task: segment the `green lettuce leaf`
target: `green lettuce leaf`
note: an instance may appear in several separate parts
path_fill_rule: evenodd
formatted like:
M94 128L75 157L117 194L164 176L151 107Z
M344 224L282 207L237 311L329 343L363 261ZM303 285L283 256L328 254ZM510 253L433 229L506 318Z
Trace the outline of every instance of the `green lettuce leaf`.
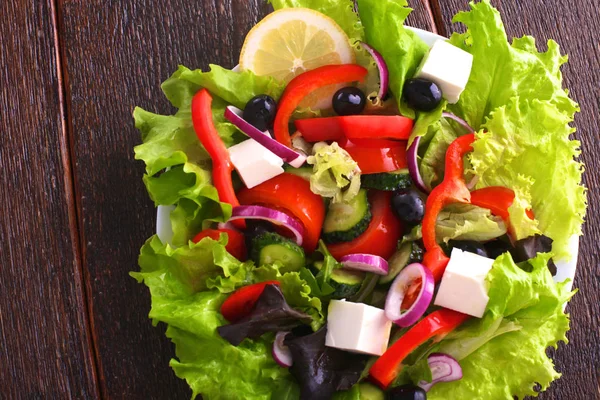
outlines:
M310 178L310 185L312 192L327 198L331 198L334 203L351 201L359 192L361 183L360 179L361 173L357 163L352 158L345 149L342 149L336 141L329 145L324 142L318 142L313 147L313 155L309 156L307 160L308 164L313 165L313 172Z
M430 141L427 145L423 155L419 166L422 178L427 187L432 188L439 184L443 180L445 165L445 156L448 147L459 135L447 119L442 119L429 126L427 136L431 137Z
M556 347L559 341L567 342L566 333L569 328L569 319L562 308L572 295L567 289L567 283L556 284L546 266L551 254L540 254L534 259L530 260L531 272L527 272L517 266L508 253L497 258L487 278L490 298L484 317L480 319L471 319L440 343L439 350L457 357L463 370L463 378L459 381L436 384L427 395L430 400L479 398L493 400L520 398L527 396L537 396L536 383L540 384L541 390L546 390L552 381L561 375L554 370L553 362L546 354L547 347Z
M258 94L266 93L277 99L282 93L283 85L269 77L257 77L249 71L238 73L212 64L210 71L192 70L182 66L161 86L165 95L178 110L175 115L166 116L154 114L139 108L134 109L135 126L141 131L143 143L135 147L135 158L144 161L146 168L144 182L151 198L157 205L176 205L176 209L170 214L174 233L173 244L177 246L185 245L202 228L205 221L222 221L229 218L231 207L227 204L219 202L217 193L211 183L210 158L198 140L191 121L191 101L195 93L203 87L209 89L213 98L212 110L215 127L227 147L246 138L223 117L225 107L230 103L242 109L249 99Z
M450 239L461 240L487 241L506 234L507 230L505 225L502 219L491 214L490 210L467 204L456 203L448 206L439 213L436 225L436 235L439 242L448 243Z
M579 141L569 139L569 135L575 130L568 125L572 118L561 112L556 105L549 102L516 100L495 111L484 125L487 133L479 133L473 146L474 150L471 156L471 161L474 172L479 176L478 188L497 185L512 188L528 197L536 219L539 223L537 229L554 240L553 251L557 258L569 258L569 241L573 235L580 235L586 207L585 188L580 185L584 166L574 159L579 155ZM510 209L513 225L519 226L530 221L523 212L519 214ZM513 218L520 218L515 223Z
M477 3L470 3L471 10L458 13L452 22L465 24L468 30L463 34L454 33L450 39L451 43L473 55L473 64L469 81L457 104L449 106L450 110L467 121L474 129L479 130L491 112L499 107L507 105L516 96L524 100L532 100L547 101L556 107L559 112L572 116L578 109L577 104L569 98L567 90L563 89L560 68L567 60L566 56L561 55L558 44L552 40L548 41L548 50L543 53L537 51L534 38L526 36L509 43L500 14L491 4L489 0L484 0Z

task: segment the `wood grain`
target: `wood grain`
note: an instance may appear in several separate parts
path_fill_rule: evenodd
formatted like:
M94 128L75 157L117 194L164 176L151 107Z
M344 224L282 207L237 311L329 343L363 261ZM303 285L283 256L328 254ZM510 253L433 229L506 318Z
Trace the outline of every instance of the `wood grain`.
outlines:
M87 327L86 312L76 238L72 233L76 231L68 152L61 110L61 89L55 39L55 23L51 1L25 0L0 2L0 166L0 203L3 207L0 217L0 389L0 399L33 399L98 398L93 359Z
M135 104L156 112L171 112L170 107L160 91L160 84L181 64L194 68L206 68L210 62L231 67L235 65L246 32L271 9L263 0L196 1L178 0L170 1L146 0L106 1L102 0L61 0L59 4L61 35L68 78L70 129L75 165L76 188L78 195L83 263L89 278L87 283L91 294L89 307L93 310L93 334L97 351L103 397L158 399L188 398L190 393L185 383L174 376L167 363L174 354L172 346L165 337L163 328L153 328L147 317L150 305L147 290L127 275L129 271L137 269L138 248L154 231L155 210L142 185L143 165L133 160L133 146L141 141L139 135L134 128L131 113ZM416 10L411 17L411 24L431 30L432 22L422 3L415 4Z
M501 12L509 38L528 34L536 37L540 49L545 49L547 40L551 38L557 41L569 56L569 62L563 69L565 84L572 96L581 105L581 113L576 115L575 125L578 129L576 136L582 143L582 159L586 166L584 181L588 189L588 201L589 205L583 237L580 244L580 253L575 285L580 291L570 303L568 310L571 314L571 330L568 335L570 345L561 345L556 352L552 351L558 369L563 375L562 379L552 385L550 389L538 398L545 400L552 399L560 400L567 399L579 400L600 399L600 332L598 328L600 321L600 280L598 244L600 240L600 160L597 156L600 149L598 121L600 98L600 23L598 17L598 3L594 0L586 0L575 3L556 0L536 1L505 1L492 2ZM432 0L432 7L437 13L436 20L443 24L437 28L442 32L450 32L458 27L451 27L451 18L458 11L468 9L468 0Z

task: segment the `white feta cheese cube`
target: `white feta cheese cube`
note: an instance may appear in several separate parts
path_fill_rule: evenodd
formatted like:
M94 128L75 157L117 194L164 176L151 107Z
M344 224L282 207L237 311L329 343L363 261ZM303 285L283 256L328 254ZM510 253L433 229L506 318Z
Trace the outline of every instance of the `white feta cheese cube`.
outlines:
M284 172L283 167L283 160L264 147L253 139L248 139L236 145L232 146L228 149L231 161L239 174L242 180L248 188L254 187Z
M385 315L384 310L361 303L347 302L343 300L332 300L329 305L327 323L326 346L357 353L367 354L379 356L383 354L386 350L388 345L392 323Z
M484 313L489 300L486 279L487 274L491 269L495 260L454 248L453 248L449 262L442 278L434 304L443 307L476 317L481 318Z
M442 92L445 99L450 103L456 103L467 84L471 71L473 60L473 56L469 53L449 43L445 40L437 40L423 60L416 74L416 77L429 79L438 85Z

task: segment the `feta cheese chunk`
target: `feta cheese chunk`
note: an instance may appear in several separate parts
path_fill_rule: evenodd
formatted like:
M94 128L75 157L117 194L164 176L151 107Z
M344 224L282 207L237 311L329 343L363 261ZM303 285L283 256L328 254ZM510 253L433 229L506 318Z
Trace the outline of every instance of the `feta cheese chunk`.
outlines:
M451 254L450 260L443 275L434 304L443 307L476 317L481 318L485 311L489 299L486 281L486 277L492 266L495 260L454 248L453 247Z
M236 169L245 185L249 188L254 187L284 172L283 167L283 160L264 147L253 139L248 139L236 145L232 146L228 149L231 161Z
M383 354L386 350L388 345L392 323L389 319L386 318L384 310L361 303L347 302L343 300L332 300L329 305L327 323L326 346L357 353L367 354L379 356Z
M473 56L469 53L449 43L445 40L437 40L423 60L417 72L416 77L429 79L438 85L442 92L443 96L449 103L453 104L458 101L468 82L471 71L473 60Z

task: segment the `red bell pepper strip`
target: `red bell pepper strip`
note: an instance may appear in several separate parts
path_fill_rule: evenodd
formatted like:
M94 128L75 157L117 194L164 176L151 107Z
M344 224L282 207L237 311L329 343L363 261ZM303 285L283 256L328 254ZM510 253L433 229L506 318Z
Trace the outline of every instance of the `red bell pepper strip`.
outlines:
M289 173L284 173L250 189L246 188L239 191L238 196L241 203L247 205L263 205L278 209L291 215L301 222L305 229L303 248L309 252L315 251L320 235L325 215L325 207L322 198L311 191L309 182L303 178Z
M341 148L344 148L357 163L362 173L366 174L388 172L399 170L407 167L406 150L406 141L394 141L378 139L354 139L351 141L347 139L339 142Z
M297 76L289 82L278 104L278 109L274 123L274 133L276 140L285 145L291 148L291 142L289 128L288 124L291 116L304 97L316 90L322 87L334 84L357 81L362 81L367 74L367 70L363 67L355 64L346 64L342 65L327 65L306 72Z
M340 116L324 118L313 118L297 120L295 122L296 127L306 141L311 142L334 140L336 141L344 138L353 139L382 139L407 140L410 136L413 126L413 120L409 118L401 116L371 115L353 115L351 116Z
M495 215L501 217L508 225L509 217L509 207L514 203L515 194L513 190L505 187L497 186L490 187L487 187L471 192L471 204L480 207L488 209Z
M243 287L239 289L229 296L223 303L220 310L222 315L231 323L238 321L250 313L267 285L281 285L276 281L267 281Z
M455 329L465 321L469 316L449 309L440 309L430 314L415 325L395 342L372 366L369 371L371 380L385 390L393 381L399 373L402 367L402 361L413 351L422 344L435 337L440 339Z
M451 143L446 153L444 178L441 184L435 187L430 194L426 201L425 214L422 225L423 242L426 250L423 262L431 271L434 277L436 282L440 281L449 260L437 242L435 228L437 220L439 214L446 205L457 202L469 203L471 199L470 193L465 183L463 175L464 171L463 160L464 155L472 150L472 144L475 139L475 134L473 133L458 138Z
M228 252L239 260L243 261L246 260L246 248L244 235L240 232L232 229L205 229L199 233L193 238L193 242L197 243L205 237L209 237L215 240L219 240L221 233L227 234L228 238L228 242L225 247Z
M192 100L191 109L191 113L194 129L199 140L210 156L212 160L212 177L213 183L217 191L221 202L229 203L233 207L239 206L239 202L234 190L231 175L234 168L229 156L227 149L218 134L213 122L211 106L212 102L212 97L205 88L196 93ZM233 221L236 227L244 228L246 224L242 221Z
M364 253L377 255L386 259L392 256L396 249L398 240L402 234L402 228L400 223L390 208L391 192L373 191L370 198L372 214L372 219L366 231L357 238L349 242L328 245L328 249L333 256L338 260L345 255L356 253Z

